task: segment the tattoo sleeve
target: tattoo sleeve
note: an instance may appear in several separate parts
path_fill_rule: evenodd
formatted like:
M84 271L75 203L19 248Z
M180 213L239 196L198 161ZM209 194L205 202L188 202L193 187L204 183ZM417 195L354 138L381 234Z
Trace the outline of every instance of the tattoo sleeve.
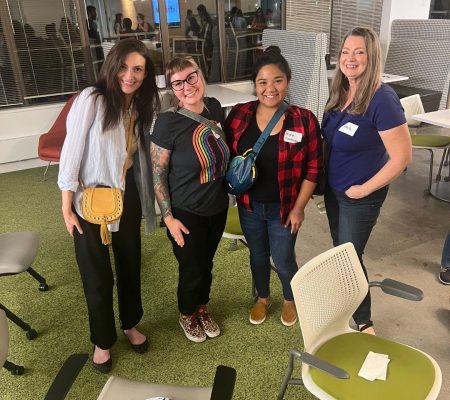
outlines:
M154 190L156 199L160 208L162 217L164 218L172 214L168 184L168 177L169 163L171 151L163 148L151 142L150 149L153 176Z

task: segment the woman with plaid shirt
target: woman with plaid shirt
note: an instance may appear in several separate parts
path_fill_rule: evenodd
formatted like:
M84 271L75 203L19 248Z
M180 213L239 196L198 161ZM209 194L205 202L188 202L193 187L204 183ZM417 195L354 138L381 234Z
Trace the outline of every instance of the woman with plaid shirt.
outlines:
M283 288L284 301L281 314L281 321L286 327L295 324L297 317L290 281L298 269L295 252L295 244L298 231L304 219L304 209L315 188L322 162L321 137L318 121L311 111L294 106L289 106L272 131L261 150L256 161L258 178L254 185L245 193L237 197L241 226L250 250L250 259L251 269L258 295L257 300L251 310L249 319L252 324L261 324L266 319L267 311L271 304L270 293L270 257L272 257ZM225 131L232 156L241 155L253 146L287 95L291 72L289 65L276 46L270 46L257 60L253 68L252 76L258 100L234 106L225 123Z

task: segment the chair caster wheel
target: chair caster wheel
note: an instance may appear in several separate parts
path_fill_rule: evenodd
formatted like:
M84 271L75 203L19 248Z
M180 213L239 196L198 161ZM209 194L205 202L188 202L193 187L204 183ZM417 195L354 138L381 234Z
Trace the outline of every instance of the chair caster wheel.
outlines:
M10 371L12 375L23 375L24 373L24 367L22 366L16 366L15 368Z
M30 329L30 330L26 332L26 337L29 339L27 340L32 340L36 338L38 335L37 331L33 329Z
M48 291L49 287L47 283L40 283L38 289L40 291L45 292L43 291Z

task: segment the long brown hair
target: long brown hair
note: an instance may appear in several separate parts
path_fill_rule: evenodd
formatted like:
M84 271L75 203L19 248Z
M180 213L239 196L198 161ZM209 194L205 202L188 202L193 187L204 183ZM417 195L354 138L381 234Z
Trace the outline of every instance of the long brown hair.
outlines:
M155 77L155 69L153 63L150 58L146 46L139 40L132 38L128 38L118 42L110 51L100 71L98 80L93 86L97 89L92 93L97 96L102 95L105 102L105 113L103 123L103 128L106 129L117 126L120 121L125 102L125 96L120 87L117 76L128 54L135 52L141 55L145 60L145 69L146 75L134 98L134 103L137 113L137 117L136 121L138 128L139 135L143 141L144 135L144 129L151 126L153 118L154 112L158 110L160 106L160 102Z
M340 59L345 40L350 36L359 36L364 38L367 55L367 66L358 81L358 88L348 112L357 115L362 115L367 111L370 101L381 84L382 61L381 60L381 48L378 36L372 29L368 28L357 27L348 32L344 37L339 48L339 59ZM347 78L341 71L338 64L338 68L331 84L330 97L324 110L327 111L343 108L347 100L347 94L349 87L349 83Z

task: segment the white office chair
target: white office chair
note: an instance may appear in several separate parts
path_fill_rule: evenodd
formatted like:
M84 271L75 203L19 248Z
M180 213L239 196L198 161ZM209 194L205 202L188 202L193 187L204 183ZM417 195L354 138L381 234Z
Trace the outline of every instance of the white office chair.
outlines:
M393 400L408 399L427 400L436 399L440 390L442 379L441 370L433 358L420 350L376 336L353 330L349 325L352 315L367 294L369 287L358 257L352 243L346 243L320 254L300 268L291 282L304 344L304 351L291 350L288 367L277 399L282 400L288 384L304 384L307 390L319 399L330 400L334 399L347 400L363 399L368 400ZM385 354L390 358L386 380L367 381L357 375L369 351ZM369 283L371 287L380 287L385 293L411 300L422 300L423 294L419 289L388 279L382 281ZM301 379L291 379L296 358L302 362Z
M446 158L448 158L450 153L450 136L437 135L424 133L418 134L414 131L410 131L413 148L426 150L430 152L429 176L427 188L424 192L426 194L430 194L433 178L434 154L434 150L442 150L443 152L438 172L435 179L438 183L441 179L441 174ZM421 114L425 112L423 106L419 93L408 97L401 98L400 101L404 110L408 126L412 128L418 128L421 126L421 122L411 117L416 114ZM449 176L445 178L446 181L450 179L450 166L449 168ZM421 128L418 130L426 132L426 129Z

